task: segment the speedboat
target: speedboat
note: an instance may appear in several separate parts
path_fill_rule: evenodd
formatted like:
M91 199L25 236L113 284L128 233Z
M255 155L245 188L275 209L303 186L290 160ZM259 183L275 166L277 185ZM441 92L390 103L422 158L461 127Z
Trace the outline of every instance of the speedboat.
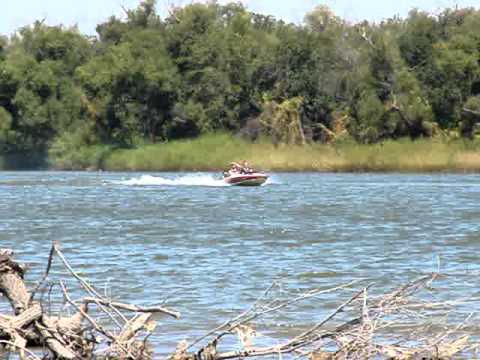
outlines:
M225 172L223 180L228 184L238 186L259 186L266 182L268 178L268 175L261 173L256 172L248 173L243 173Z

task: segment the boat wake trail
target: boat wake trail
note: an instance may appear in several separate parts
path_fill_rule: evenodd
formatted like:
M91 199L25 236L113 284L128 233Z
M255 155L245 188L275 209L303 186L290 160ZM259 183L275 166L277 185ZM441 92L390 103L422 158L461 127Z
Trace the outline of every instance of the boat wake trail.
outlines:
M266 182L261 186L274 185L282 185L282 183L279 178L278 178L274 175L270 175Z
M214 176L205 174L197 174L195 175L184 175L179 177L173 178L168 178L157 176L145 175L127 180L116 181L115 183L120 185L135 186L204 186L217 187L230 186L220 179L216 179Z

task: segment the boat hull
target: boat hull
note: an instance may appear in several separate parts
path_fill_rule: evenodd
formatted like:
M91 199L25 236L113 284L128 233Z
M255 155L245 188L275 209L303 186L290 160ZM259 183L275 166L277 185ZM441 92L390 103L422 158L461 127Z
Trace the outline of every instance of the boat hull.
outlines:
M231 176L224 178L224 181L228 184L234 186L259 186L263 184L267 181L268 177L267 175L261 174L245 174L243 175L237 175Z

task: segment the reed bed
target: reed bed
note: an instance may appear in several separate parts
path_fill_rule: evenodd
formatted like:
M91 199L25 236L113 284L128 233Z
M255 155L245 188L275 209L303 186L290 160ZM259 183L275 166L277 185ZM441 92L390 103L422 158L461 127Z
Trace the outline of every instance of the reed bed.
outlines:
M101 167L105 170L122 171L217 171L223 169L229 162L246 159L256 167L268 171L282 171L289 172L304 171L327 172L480 172L480 143L472 141L448 141L444 139L423 139L415 141L404 139L369 145L347 142L329 145L325 144L311 144L302 146L290 145L275 145L265 140L252 143L227 134L211 134L196 139L177 141L159 144L144 145L136 149L114 151L105 158Z

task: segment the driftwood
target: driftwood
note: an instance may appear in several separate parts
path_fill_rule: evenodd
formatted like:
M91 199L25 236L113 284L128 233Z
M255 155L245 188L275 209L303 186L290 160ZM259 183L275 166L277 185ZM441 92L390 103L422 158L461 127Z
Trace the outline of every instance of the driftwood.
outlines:
M62 359L69 360L92 359L120 359L143 360L152 359L145 342L146 338L156 328L152 315L158 313L177 318L181 315L177 312L161 307L142 308L135 305L114 302L102 296L85 280L74 271L61 251L58 244L54 243L51 250L45 274L36 286L30 291L24 281L24 268L13 259L13 251L6 249L0 249L0 292L8 299L14 314L0 314L0 352L18 352L20 359ZM70 316L52 315L46 310L50 304L35 299L37 294L45 291L49 286L46 284L54 256L59 257L65 267L88 293L85 298L73 302L63 281L58 282L65 300L77 312ZM95 305L100 315L107 315L118 328L118 332L107 329L89 313L89 308ZM122 311L135 314L130 319ZM36 353L33 348L39 349Z
M422 317L428 319L434 310L450 314L455 306L479 301L480 297L440 302L422 301L418 295L430 289L432 282L442 277L438 272L425 275L379 296L371 296L375 285L360 279L329 288L314 289L288 296L277 283L272 284L249 308L195 339L181 342L174 353L164 358L171 360L218 360L255 358L304 358L312 360L359 359L424 359L477 358L478 340L466 331L474 317L472 313L459 324L448 326L443 323L441 331L422 326ZM158 306L143 307L111 300L103 296L69 264L58 244L54 243L49 257L45 274L33 289L29 290L24 281L24 268L13 260L13 251L0 249L0 291L8 300L12 308L12 314L0 314L0 354L16 352L21 360L51 360L58 359L87 360L150 360L163 358L152 354L148 341L156 326L153 316L157 314L178 318L180 314L173 310ZM257 333L258 321L273 319L284 311L294 309L302 302L320 301L330 294L344 299L337 307L309 327L290 334L290 338L276 338ZM75 311L71 316L62 313L50 314L50 300L37 299L37 294L44 294L54 282L47 282L54 258L59 258L65 269L78 283L86 295L74 301L63 279L55 283L60 290L65 304ZM408 327L408 332L396 332L397 327ZM100 320L105 317L110 320L107 325ZM262 346L256 345L261 336Z
M479 300L475 298L439 303L429 303L416 300L414 295L430 287L431 283L439 277L439 273L433 273L418 278L386 294L372 298L369 294L375 284L369 284L354 293L328 315L311 327L284 341L272 340L273 346L255 346L255 321L268 314L277 313L299 302L314 298L321 299L323 294L335 291L353 290L354 282L328 289L313 290L302 294L293 299L282 301L275 297L269 297L272 287L248 310L222 324L205 335L189 343L183 342L179 344L175 353L170 356L170 360L213 360L244 359L249 357L270 358L307 358L313 360L359 359L449 359L456 356L463 358L478 358L476 351L480 345L474 342L464 329L473 316L468 316L466 320L453 328L434 333L428 327L424 329L424 338L420 334L404 333L396 334L395 328L403 323L413 329L418 328L419 320L432 309L451 309L452 305ZM232 348L231 342L223 341L228 336L238 338L235 350L228 351L228 347ZM346 314L353 314L351 318L345 319Z

